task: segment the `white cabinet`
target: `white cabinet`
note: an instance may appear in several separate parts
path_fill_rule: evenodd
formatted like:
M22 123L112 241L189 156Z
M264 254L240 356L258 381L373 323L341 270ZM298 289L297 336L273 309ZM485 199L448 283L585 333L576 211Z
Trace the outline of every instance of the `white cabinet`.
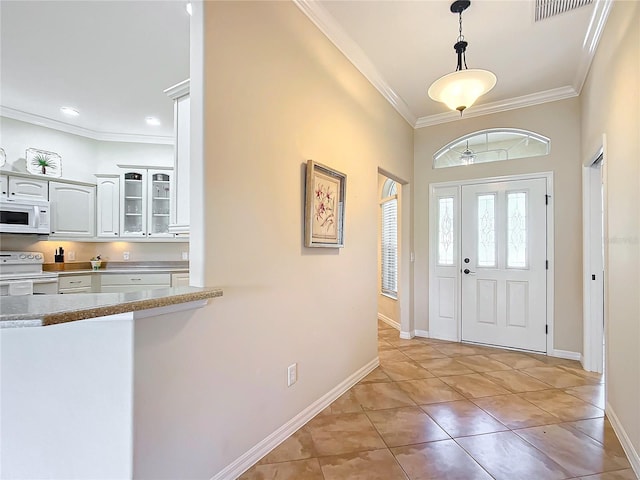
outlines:
M49 182L45 180L19 176L9 176L7 180L7 197L12 200L49 200Z
M114 174L97 174L97 205L96 210L97 232L97 237L105 237L114 238L119 237L120 225L120 175Z
M188 235L190 219L190 191L189 187L190 161L190 81L186 80L166 90L165 93L174 100L174 130L175 140L174 163L174 193L172 197L171 216L169 231L181 235Z
M60 276L58 283L58 293L62 294L79 293L90 293L92 290L92 278L91 274L85 274L83 275L76 275Z
M49 196L51 208L51 237L95 237L95 197L96 187L63 182L51 181L49 185Z
M178 287L189 286L190 282L189 281L189 273L175 273L171 275L171 286L174 287Z
M173 238L173 234L169 232L169 225L172 177L172 169L168 168L164 169L159 168L153 169L136 169L126 168L121 175L120 202L121 209L120 216L120 237Z
M0 198L7 198L8 196L8 177L4 175L0 175Z
M171 286L171 275L168 273L134 274L102 274L100 291L104 293L107 292L126 292L144 290L158 288L166 288Z

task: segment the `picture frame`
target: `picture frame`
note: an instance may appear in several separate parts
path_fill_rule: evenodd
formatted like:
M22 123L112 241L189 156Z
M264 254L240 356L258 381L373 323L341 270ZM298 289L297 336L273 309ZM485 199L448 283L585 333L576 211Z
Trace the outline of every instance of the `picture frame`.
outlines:
M344 247L344 230L346 187L346 175L333 169L309 159L306 167L305 198L305 247L317 247L340 248Z
M56 178L60 178L62 165L61 157L58 153L32 148L28 148L25 153L26 165L27 170L30 174Z

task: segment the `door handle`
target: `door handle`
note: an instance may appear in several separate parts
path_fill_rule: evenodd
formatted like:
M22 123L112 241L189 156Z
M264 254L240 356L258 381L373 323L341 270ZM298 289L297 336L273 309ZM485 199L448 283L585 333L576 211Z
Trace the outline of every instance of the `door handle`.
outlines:
M467 268L466 267L463 271L463 273L467 275L471 274L475 274L477 272L473 272L471 271Z

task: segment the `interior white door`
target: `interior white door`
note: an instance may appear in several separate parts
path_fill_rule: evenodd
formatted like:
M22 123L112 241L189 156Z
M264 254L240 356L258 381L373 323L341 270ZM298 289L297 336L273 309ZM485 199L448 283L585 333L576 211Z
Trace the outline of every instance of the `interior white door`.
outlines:
M526 180L468 185L462 187L461 240L461 294L462 340L499 346L542 352L546 351L546 179L531 179Z

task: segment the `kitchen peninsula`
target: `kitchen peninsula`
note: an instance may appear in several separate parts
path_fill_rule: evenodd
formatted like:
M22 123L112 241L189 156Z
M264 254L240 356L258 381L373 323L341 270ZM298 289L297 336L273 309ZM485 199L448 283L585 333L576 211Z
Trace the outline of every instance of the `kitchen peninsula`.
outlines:
M144 384L146 378L163 375L163 366L147 364L138 357L148 348L171 350L173 337L154 338L155 324L171 325L172 334L178 337L183 329L192 328L193 310L204 307L210 299L222 296L222 290L217 288L175 287L132 292L2 297L0 304L0 337L0 478L39 478L64 479L133 478L134 432L139 411L151 407L136 401L134 386Z

